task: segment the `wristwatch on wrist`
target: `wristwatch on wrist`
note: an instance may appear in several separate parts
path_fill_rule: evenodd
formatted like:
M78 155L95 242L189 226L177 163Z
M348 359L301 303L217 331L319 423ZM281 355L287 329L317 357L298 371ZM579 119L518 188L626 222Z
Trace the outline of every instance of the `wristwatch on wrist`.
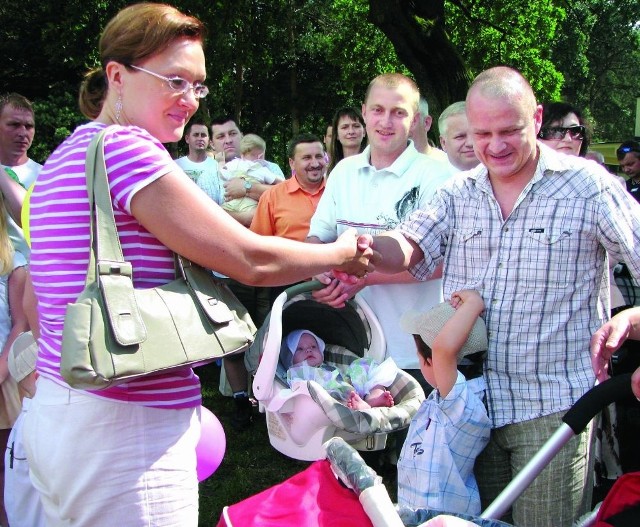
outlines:
M248 194L252 187L252 183L248 181L245 180L244 184L245 194Z

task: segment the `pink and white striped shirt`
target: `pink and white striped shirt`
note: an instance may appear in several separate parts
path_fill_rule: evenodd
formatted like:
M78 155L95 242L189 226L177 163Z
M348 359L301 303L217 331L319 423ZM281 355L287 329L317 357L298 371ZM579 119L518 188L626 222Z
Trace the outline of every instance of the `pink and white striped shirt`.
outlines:
M51 155L40 173L30 201L30 230L32 247L30 271L37 299L41 333L37 370L41 375L66 386L60 374L60 351L66 306L77 299L84 287L89 259L89 208L85 175L86 150L91 138L106 126L93 122L79 127ZM105 158L115 218L124 257L133 267L134 284L136 288L154 287L172 280L174 276L173 253L132 216L130 206L132 198L136 192L169 172L180 170L162 145L144 130L136 127L111 126L104 138ZM152 407L175 408L195 407L201 404L200 382L194 372L188 368L182 371L159 375L102 390L88 392L99 397Z

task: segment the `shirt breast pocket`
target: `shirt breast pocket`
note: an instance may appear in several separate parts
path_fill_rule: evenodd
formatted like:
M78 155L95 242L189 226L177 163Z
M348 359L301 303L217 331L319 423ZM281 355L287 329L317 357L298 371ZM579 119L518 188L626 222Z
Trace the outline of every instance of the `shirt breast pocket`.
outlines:
M571 237L571 232L567 230L560 230L550 231L543 229L533 229L528 232L529 237L535 242L534 245L540 244L544 246L551 246Z
M455 288L465 288L478 281L482 275L490 257L490 252L489 241L485 235L484 237L482 228L473 227L464 229L454 229L452 235L452 242L448 247L448 252L445 258L448 276Z
M580 258L579 237L566 228L546 229L533 229L527 232L523 240L522 252L520 256L520 267L525 279L523 284L531 284L537 287L544 283L546 287L563 289L573 282L580 265Z

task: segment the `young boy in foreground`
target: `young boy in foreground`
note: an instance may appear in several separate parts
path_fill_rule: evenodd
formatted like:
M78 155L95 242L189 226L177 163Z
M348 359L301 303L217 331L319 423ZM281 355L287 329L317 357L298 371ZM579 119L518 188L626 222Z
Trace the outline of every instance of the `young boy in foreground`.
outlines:
M480 316L484 309L484 303L477 291L463 290L453 294L449 302L445 302L424 313L408 313L401 320L402 328L413 335L416 343L421 372L434 390L423 403L411 423L398 463L398 505L414 508L428 508L444 511L477 515L481 509L478 487L473 473L474 461L489 441L490 423L482 400L484 385L481 379L473 380L473 387L458 370L459 361L465 357L481 359L488 346L486 328Z

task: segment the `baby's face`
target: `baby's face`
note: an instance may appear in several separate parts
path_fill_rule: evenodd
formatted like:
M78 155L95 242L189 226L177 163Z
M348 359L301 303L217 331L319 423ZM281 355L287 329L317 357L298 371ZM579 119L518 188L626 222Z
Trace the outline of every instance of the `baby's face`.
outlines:
M318 346L316 339L310 335L305 333L300 338L295 353L294 352L292 363L295 365L306 361L309 366L318 366L322 364L323 360L323 355Z

